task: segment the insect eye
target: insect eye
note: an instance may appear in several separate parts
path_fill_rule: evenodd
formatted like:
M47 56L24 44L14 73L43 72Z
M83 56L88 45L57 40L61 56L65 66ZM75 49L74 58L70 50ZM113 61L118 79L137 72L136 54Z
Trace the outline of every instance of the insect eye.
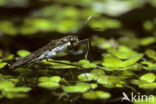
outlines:
M77 39L75 38L71 38L70 41L73 42L77 41Z
M74 38L69 39L72 41L74 41Z

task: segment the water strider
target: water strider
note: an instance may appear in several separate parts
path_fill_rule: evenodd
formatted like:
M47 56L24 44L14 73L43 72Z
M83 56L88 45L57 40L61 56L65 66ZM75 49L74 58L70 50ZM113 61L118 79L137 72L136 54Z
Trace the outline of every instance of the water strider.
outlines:
M70 35L63 37L62 38L50 41L48 44L37 50L33 52L29 55L23 58L18 59L14 64L10 65L10 68L13 69L14 69L23 65L33 62L40 62L41 60L51 58L55 56L59 53L68 49L69 48L71 48L79 45L85 43L87 43L87 50L85 56L86 60L89 52L89 50L90 44L89 39L87 39L79 40L79 35L78 37L79 33L78 35ZM85 22L83 27L85 26L87 22L91 17L91 15Z

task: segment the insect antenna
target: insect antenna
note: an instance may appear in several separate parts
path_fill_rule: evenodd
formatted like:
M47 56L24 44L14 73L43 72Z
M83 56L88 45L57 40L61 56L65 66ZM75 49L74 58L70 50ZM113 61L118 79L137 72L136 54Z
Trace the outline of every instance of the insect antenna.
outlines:
M88 21L93 17L91 16L89 16L84 22L80 29L79 29L77 33L76 31L76 34L79 38L82 33L83 33L87 26Z

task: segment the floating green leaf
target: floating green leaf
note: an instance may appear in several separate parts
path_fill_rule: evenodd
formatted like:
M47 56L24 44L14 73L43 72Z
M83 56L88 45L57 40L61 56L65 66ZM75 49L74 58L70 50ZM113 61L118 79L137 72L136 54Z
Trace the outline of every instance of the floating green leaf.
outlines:
M141 63L148 66L149 67L156 67L156 63L154 63L147 61L142 61Z
M10 55L4 58L2 58L1 62L3 59L3 61L7 60L11 60L15 57L13 56L15 55L11 54Z
M89 73L85 73L78 75L78 79L82 81L91 81L93 79L93 75Z
M15 84L9 81L5 80L3 81L1 81L0 84L0 90L3 90L7 88L11 88L15 87Z
M105 18L99 18L98 20L93 22L91 21L90 25L93 27L100 27L104 30L110 28L117 28L121 27L121 24L118 20Z
M88 63L90 64L85 64L81 66L84 68L96 68L97 66L97 65L93 63Z
M140 40L140 44L144 46L149 45L155 42L156 42L156 39L153 37L146 37L148 38L144 38Z
M124 70L121 75L121 76L118 77L121 79L126 79L133 76L133 73L130 71Z
M5 62L1 62L0 64L0 68L2 68L6 66L8 64Z
M141 64L133 63L135 64L125 67L101 67L101 69L108 71L121 70L129 70L127 69L136 70L140 70L140 67L143 68L139 65Z
M51 78L50 76L50 81L55 82L60 82L61 81L61 77L59 76L52 76Z
M111 97L111 96L108 92L100 91L88 91L90 92L86 92L83 94L83 98L88 99L94 100L95 99L107 99Z
M150 58L154 60L156 60L156 51L149 49L148 48L145 52L146 55Z
M77 85L69 86L63 86L62 89L66 92L71 93L75 93L78 92L76 93L81 93L85 92L90 89L93 88L93 89L97 87L97 84L90 84L81 82L79 83L75 84Z
M1 93L3 97L6 97L10 99L13 98L26 97L27 95L23 93L29 92L31 89L32 88L24 87L15 87L15 83L12 82L14 81L2 80L4 81L0 81L0 87Z
M44 82L37 84L41 87L48 88L57 88L61 85L59 83L53 82Z
M147 89L151 89L151 90L156 88L156 83L155 82L151 83L153 82L148 82L144 80L131 80L131 84L132 83L136 85L138 85L139 88L145 89L149 90Z
M101 49L109 49L109 48L113 47L110 41L103 39L105 38L93 37L93 41L92 39L91 44L93 46L95 46Z
M98 66L94 63L91 63L87 60L80 60L77 64L82 66L84 68L96 68Z
M61 81L61 77L59 76L54 76L50 77L40 77L39 80L39 84L37 84L41 87L48 88L57 88L61 85L57 82L60 82Z
M105 72L103 70L99 69L94 69L91 71L92 77L92 79L96 80L101 77L105 75Z
M49 77L41 77L37 80L39 80L39 82L49 82L50 81Z
M104 56L104 62L102 64L103 66L110 67L125 67L129 66L133 64L142 58L143 55L141 54L137 54L133 55L133 57L125 61L123 61L109 54L108 54Z
M62 87L65 92L70 93L77 93L75 92L81 93L86 92L89 88L81 86L66 86Z
M138 54L136 52L129 49L128 47L124 46L120 46L118 50L114 49L115 48L109 49L109 51L110 53L120 59L128 59L132 57L134 57L132 56Z
M29 96L27 94L19 93L3 93L2 91L2 94L6 96L8 99L19 98L23 98Z
M32 89L31 88L25 87L10 87L12 88L7 88L2 91L11 92L17 93L20 92L28 92Z
M140 88L147 89L151 89L151 90L156 88L156 83L147 83L139 85Z
M147 61L142 61L141 64L146 65L148 66L146 67L147 66L143 66L144 69L149 70L156 70L156 63L154 63Z
M30 52L26 50L18 50L17 53L20 57L24 57L30 54Z
M140 77L140 80L143 80L149 82L154 82L156 78L156 77L154 73L149 73L145 74Z
M120 79L119 78L115 76L111 76L105 75L106 76L102 76L97 79L97 82L100 84L104 85L106 87L115 87L115 85L120 83Z
M139 85L146 84L149 82L142 80L138 80L134 79L130 81L132 82L131 83L135 85Z

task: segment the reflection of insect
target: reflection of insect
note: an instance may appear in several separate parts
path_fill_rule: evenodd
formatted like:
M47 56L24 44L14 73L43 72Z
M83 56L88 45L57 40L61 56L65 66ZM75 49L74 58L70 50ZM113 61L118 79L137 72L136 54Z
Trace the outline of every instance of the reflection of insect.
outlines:
M18 67L26 64L29 63L34 62L32 61L38 62L44 59L47 59L55 56L59 53L66 50L66 49L74 47L83 43L87 43L87 51L85 55L86 60L89 52L89 50L90 44L89 39L80 40L77 38L80 38L76 35L69 35L65 37L63 37L60 39L53 40L48 43L48 44L41 48L33 52L29 55L23 58L21 58L15 62L15 63L10 66L11 69L14 69ZM85 26L87 22L91 17L91 15L85 22L83 27Z

